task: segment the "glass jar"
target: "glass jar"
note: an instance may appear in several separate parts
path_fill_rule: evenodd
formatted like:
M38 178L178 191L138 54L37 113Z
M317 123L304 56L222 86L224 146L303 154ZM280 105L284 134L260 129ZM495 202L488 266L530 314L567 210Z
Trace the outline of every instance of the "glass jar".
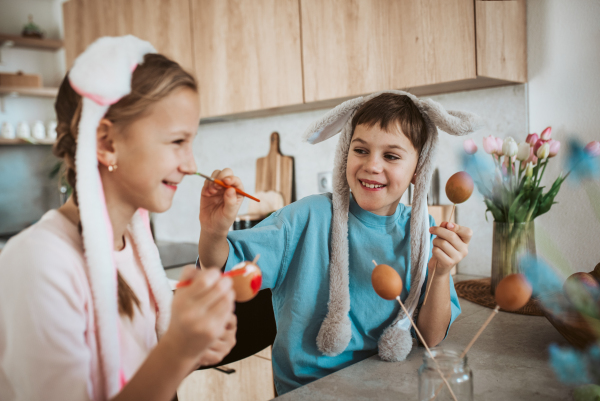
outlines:
M495 289L501 280L508 275L515 273L521 273L520 261L521 257L527 254L535 255L536 251L534 221L518 223L506 223L494 222L493 229L492 263L491 282L491 294L495 295Z
M457 352L450 350L440 349L430 349L436 361L433 361L427 352L424 352L423 363L419 369L419 401L428 401L434 399L438 401L455 401L450 391L440 375L441 372L449 385L457 401L473 401L473 382L472 373L467 363L467 357L460 358L460 356Z

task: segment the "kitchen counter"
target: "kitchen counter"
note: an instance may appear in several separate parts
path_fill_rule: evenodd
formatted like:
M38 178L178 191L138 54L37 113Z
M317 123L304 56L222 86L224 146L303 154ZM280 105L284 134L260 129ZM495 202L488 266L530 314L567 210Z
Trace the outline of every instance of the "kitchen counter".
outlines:
M547 348L551 343L568 344L544 317L529 316L499 312L468 353L468 363L473 372L474 399L490 401L523 400L532 401L569 400L573 389L558 382L549 366ZM282 401L345 400L418 400L418 369L422 363L422 359L425 349L414 347L406 361L397 363L383 362L376 355L277 398ZM461 352L493 311L460 298L462 312L453 324L446 339L440 346Z

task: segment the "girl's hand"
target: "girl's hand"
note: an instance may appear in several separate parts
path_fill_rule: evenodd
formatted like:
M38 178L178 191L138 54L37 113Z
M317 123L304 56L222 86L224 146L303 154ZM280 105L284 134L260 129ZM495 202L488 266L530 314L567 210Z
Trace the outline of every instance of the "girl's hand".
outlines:
M209 233L222 236L227 235L228 230L234 222L244 198L243 196L238 194L233 188L225 188L213 182L206 180L202 189L201 195L200 212L200 221L202 230L207 230ZM243 186L240 179L234 176L231 169L227 168L221 171L215 170L210 177L222 180L226 184L237 188L243 190Z
M177 289L173 299L171 321L167 331L161 340L168 343L172 352L180 358L189 361L190 367L198 364L204 354L221 340L230 337L231 330L235 334L235 327L232 328L232 322L235 322L234 307L234 292L232 288L232 280L228 277L223 277L219 269L210 269L200 270L188 265L181 274L181 280L192 280L191 285ZM214 351L207 355L216 355Z
M434 247L432 251L432 257L429 262L429 268L435 268L437 262L436 276L442 277L449 274L450 270L468 254L468 245L473 233L471 229L467 227L460 226L454 223L444 222L438 227L431 227L429 232L437 236L433 241Z
M197 367L204 366L209 366L218 364L226 356L227 356L236 343L237 318L233 314L226 326L224 334L211 345L208 350L203 353L200 359Z

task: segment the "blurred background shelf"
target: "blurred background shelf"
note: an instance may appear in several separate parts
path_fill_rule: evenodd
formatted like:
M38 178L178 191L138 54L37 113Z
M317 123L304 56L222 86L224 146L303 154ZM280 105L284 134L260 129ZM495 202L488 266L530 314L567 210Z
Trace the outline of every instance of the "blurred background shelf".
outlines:
M17 47L34 49L43 50L55 51L63 48L64 44L62 40L48 39L41 39L24 37L16 35L0 34L0 46L5 47Z
M43 87L39 88L31 87L0 87L0 96L9 96L14 97L18 96L41 97L45 97L52 98L56 97L58 92L58 88L50 87Z
M54 139L29 139L27 140L19 138L13 139L0 138L0 145L53 145L55 141Z

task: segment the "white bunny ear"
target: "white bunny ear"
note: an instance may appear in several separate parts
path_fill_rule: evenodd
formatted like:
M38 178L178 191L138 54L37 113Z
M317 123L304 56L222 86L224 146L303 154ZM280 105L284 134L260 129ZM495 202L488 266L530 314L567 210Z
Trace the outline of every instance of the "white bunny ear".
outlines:
M76 59L72 68L69 73L69 81L73 89L80 95L91 99L101 105L110 105L115 103L124 96L131 92L131 80L132 74L136 67L143 62L144 55L148 53L156 53L154 47L148 42L131 35L119 37L101 37L93 43Z
M304 140L312 144L315 144L323 141L337 134L344 128L345 124L355 111L364 103L365 99L363 96L344 102L328 112L320 119L312 124L307 130L304 135Z
M419 100L417 101L424 111L435 125L448 134L459 136L470 134L480 128L485 124L484 120L480 117L471 113L459 111L447 111L438 103L430 99Z

